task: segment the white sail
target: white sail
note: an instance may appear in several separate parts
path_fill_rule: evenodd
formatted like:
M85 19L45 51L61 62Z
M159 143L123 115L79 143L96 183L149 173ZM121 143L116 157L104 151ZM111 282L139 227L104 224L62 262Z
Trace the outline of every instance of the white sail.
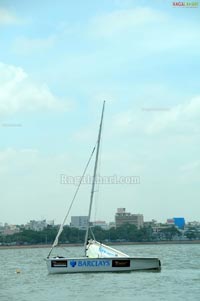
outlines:
M129 257L128 255L115 249L98 242L98 241L93 240L89 240L86 249L86 256L90 258L100 258L117 257Z

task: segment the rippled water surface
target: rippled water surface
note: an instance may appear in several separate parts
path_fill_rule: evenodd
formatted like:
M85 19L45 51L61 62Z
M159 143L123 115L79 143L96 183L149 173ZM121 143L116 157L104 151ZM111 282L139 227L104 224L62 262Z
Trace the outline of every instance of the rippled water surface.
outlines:
M200 245L140 245L138 246L120 246L117 248L133 256L155 256L160 258L162 263L162 269L161 273L149 272L111 273L63 274L48 275L44 259L47 255L49 249L20 249L0 250L0 301L49 301L80 300L134 300L138 301L165 300L170 300L174 301L183 300L188 300L193 301L200 300ZM65 256L77 256L82 255L82 248L78 247L69 247ZM18 268L21 273L15 273Z

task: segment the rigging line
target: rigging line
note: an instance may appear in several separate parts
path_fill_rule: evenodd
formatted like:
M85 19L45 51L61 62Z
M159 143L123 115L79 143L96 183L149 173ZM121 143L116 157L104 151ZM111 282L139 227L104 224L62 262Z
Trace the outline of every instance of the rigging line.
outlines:
M58 244L58 240L63 230L64 225L66 221L71 209L76 197L79 190L81 184L86 172L93 155L96 148L96 145L95 145L90 156L88 161L86 165L82 175L79 183L76 190L73 198L71 202L70 206L64 219L62 224L60 226L59 230L55 239L52 246L50 251L47 257L48 259L54 247L56 247Z
M90 226L90 230L93 240L96 240L95 237L94 233L91 227Z
M104 184L103 181L103 177L101 176L101 172L102 154L103 142L103 138L102 138L101 138L101 143L99 149L99 158L97 168L97 172L96 187L97 187L95 191L94 198L94 208L95 206L94 215L94 219L95 223L97 220L97 216L99 208L99 199L101 199L101 191L102 191L100 187L102 187L103 186L99 186ZM104 126L104 124L102 124L102 136L103 137Z

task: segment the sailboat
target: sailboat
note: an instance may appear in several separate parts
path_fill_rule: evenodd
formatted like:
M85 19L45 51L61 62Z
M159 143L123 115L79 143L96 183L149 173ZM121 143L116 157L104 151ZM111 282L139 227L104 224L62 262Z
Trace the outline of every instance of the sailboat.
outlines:
M132 257L122 252L104 244L99 242L94 238L89 238L89 231L91 230L90 223L95 187L99 153L103 120L105 104L104 100L101 116L99 129L97 142L96 146L92 152L91 157L96 149L96 154L90 198L88 218L87 227L85 236L84 251L84 257L64 257L60 256L52 257L51 254L53 249L58 245L58 241L61 234L69 212L73 203L74 199L71 204L67 214L62 224L61 225L54 242L48 255L46 259L47 267L49 274L64 273L83 273L88 272L92 273L101 272L117 272L140 271L140 270L147 271L160 271L161 267L161 261L157 258L146 258ZM75 196L77 194L79 186L78 187ZM79 184L81 184L81 180Z

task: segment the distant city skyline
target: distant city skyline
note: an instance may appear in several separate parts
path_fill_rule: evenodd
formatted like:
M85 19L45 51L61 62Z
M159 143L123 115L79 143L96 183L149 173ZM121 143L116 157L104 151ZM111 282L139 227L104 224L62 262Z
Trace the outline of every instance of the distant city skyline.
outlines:
M145 221L153 219L164 221L172 216L184 216L186 220L198 220L200 214L199 191L200 167L199 151L200 147L199 133L200 129L200 93L199 89L200 73L199 6L195 9L174 6L168 1L139 0L65 1L49 1L1 0L0 5L0 28L1 32L0 67L0 221L18 224L33 219L54 219L56 223L61 223L72 199L76 186L72 184L62 185L60 176L76 177L81 175L84 167L96 142L102 103L106 99L99 174L105 177L139 177L140 183L99 185L95 198L91 219L112 220L117 207L124 207L132 213L143 213ZM70 215L88 215L90 185L82 185ZM87 171L92 175L94 161Z
M53 218L52 219L40 218L33 218L29 220L28 220L25 222L18 223L14 223L6 221L4 222L0 221L0 226L5 225L3 224L16 225L24 225L30 223L30 221L46 221L48 225L49 224L53 224L58 225L62 223L62 221L58 222ZM153 218L146 220L144 216L144 222L151 222L153 221L159 223L174 223L171 221L175 218L186 218L182 216L172 216L174 217L169 217L165 219L167 220L157 220ZM99 219L95 220L91 220L92 223L105 222L108 224L111 223L115 223L115 215L114 218L110 220ZM200 223L200 219L192 219L190 220L185 220L186 224L187 223L195 222ZM71 223L71 218L72 216L71 215L66 223L66 225L70 225ZM72 217L86 217L87 216L82 216L76 215ZM139 215L143 215L142 213L138 213Z

